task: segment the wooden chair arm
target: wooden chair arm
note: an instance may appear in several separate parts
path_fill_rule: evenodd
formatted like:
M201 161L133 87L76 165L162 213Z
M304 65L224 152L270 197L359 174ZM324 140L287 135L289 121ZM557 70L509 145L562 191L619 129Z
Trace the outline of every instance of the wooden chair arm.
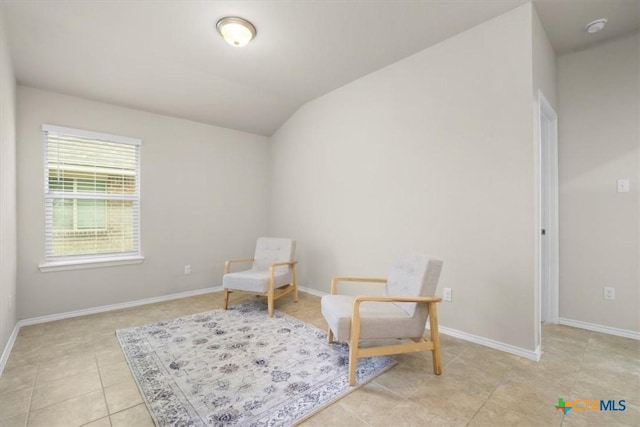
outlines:
M337 282L352 282L375 283L387 283L387 278L354 277L346 276L337 276L332 279L331 286L331 294L334 295L337 293Z
M359 340L360 330L360 313L359 309L362 302L409 302L424 303L428 304L431 321L433 326L434 318L432 314L436 315L436 303L441 302L441 297L422 297L418 296L414 297L400 296L362 296L356 296L353 301L352 322L352 333L356 340Z
M283 262L278 262L270 264L269 267L270 268L287 265L293 266L293 265L297 264L297 261L281 261Z
M268 270L270 279L270 283L273 284L274 279L274 275L275 269L276 267L289 265L293 270L295 276L295 270L297 263L297 261L283 261L281 262L276 262L269 265Z
M224 273L227 274L230 272L230 268L232 263L243 263L252 262L255 260L252 258L250 259L236 259L228 260L225 262L225 266Z

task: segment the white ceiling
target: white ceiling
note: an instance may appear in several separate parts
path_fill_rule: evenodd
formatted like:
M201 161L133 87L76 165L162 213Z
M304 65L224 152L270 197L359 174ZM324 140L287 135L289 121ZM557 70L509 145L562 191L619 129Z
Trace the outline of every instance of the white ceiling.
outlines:
M332 90L523 4L525 0L321 1L58 1L26 1L0 0L18 83L96 100L269 136L303 104ZM536 5L556 52L566 52L635 30L640 26L640 0L538 0ZM219 18L230 15L245 17L257 27L257 38L244 48L233 48L216 34L215 24ZM589 21L601 17L609 17L609 24L603 32L589 39L582 28Z

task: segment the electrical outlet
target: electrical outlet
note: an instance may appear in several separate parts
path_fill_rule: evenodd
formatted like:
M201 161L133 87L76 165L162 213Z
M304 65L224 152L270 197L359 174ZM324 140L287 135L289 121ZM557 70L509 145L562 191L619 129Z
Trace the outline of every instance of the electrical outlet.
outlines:
M618 179L617 182L617 192L621 193L624 192L629 192L630 190L630 183L629 179L625 178L623 179Z
M8 302L9 308L13 308L13 294L9 294L8 297Z
M443 291L443 300L446 301L451 301L452 299L452 289L450 288L444 288Z
M605 300L615 300L615 288L613 287L604 287L604 295L603 295Z
M190 275L191 273L191 266L189 265L185 265L184 268L184 275Z

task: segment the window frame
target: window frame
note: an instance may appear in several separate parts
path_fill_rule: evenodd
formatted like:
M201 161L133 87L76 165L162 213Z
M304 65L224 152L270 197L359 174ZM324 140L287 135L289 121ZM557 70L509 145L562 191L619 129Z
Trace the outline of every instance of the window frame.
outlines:
M42 130L44 149L43 153L44 167L44 197L45 233L44 262L38 265L42 272L118 265L137 264L143 263L141 235L142 237L141 222L141 149L142 139L47 124L42 124ZM55 256L49 253L47 247L52 244L54 230L53 221L46 218L48 203L52 203L56 200L73 200L73 230L56 230L69 233L93 231L100 232L102 229L76 229L77 200L82 199L100 200L104 197L94 197L98 192L89 193L92 197L86 197L80 192L70 192L74 196L67 199L50 194L50 179L48 161L49 133L57 133L62 135L126 145L136 146L135 190L132 195L109 197L106 192L103 200L132 200L137 207L137 215L134 214L133 221L134 238L138 245L133 250L124 252L97 253ZM80 178L73 177L73 188L76 189ZM108 212L105 212L105 220L108 216Z

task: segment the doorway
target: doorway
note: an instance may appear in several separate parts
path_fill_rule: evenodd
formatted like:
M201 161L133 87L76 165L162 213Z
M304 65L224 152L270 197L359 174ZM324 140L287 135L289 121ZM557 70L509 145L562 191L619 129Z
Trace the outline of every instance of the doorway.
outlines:
M539 140L540 154L539 184L540 192L539 209L539 279L539 318L542 323L558 323L559 313L559 261L558 198L558 119L557 114L541 92L539 92Z

